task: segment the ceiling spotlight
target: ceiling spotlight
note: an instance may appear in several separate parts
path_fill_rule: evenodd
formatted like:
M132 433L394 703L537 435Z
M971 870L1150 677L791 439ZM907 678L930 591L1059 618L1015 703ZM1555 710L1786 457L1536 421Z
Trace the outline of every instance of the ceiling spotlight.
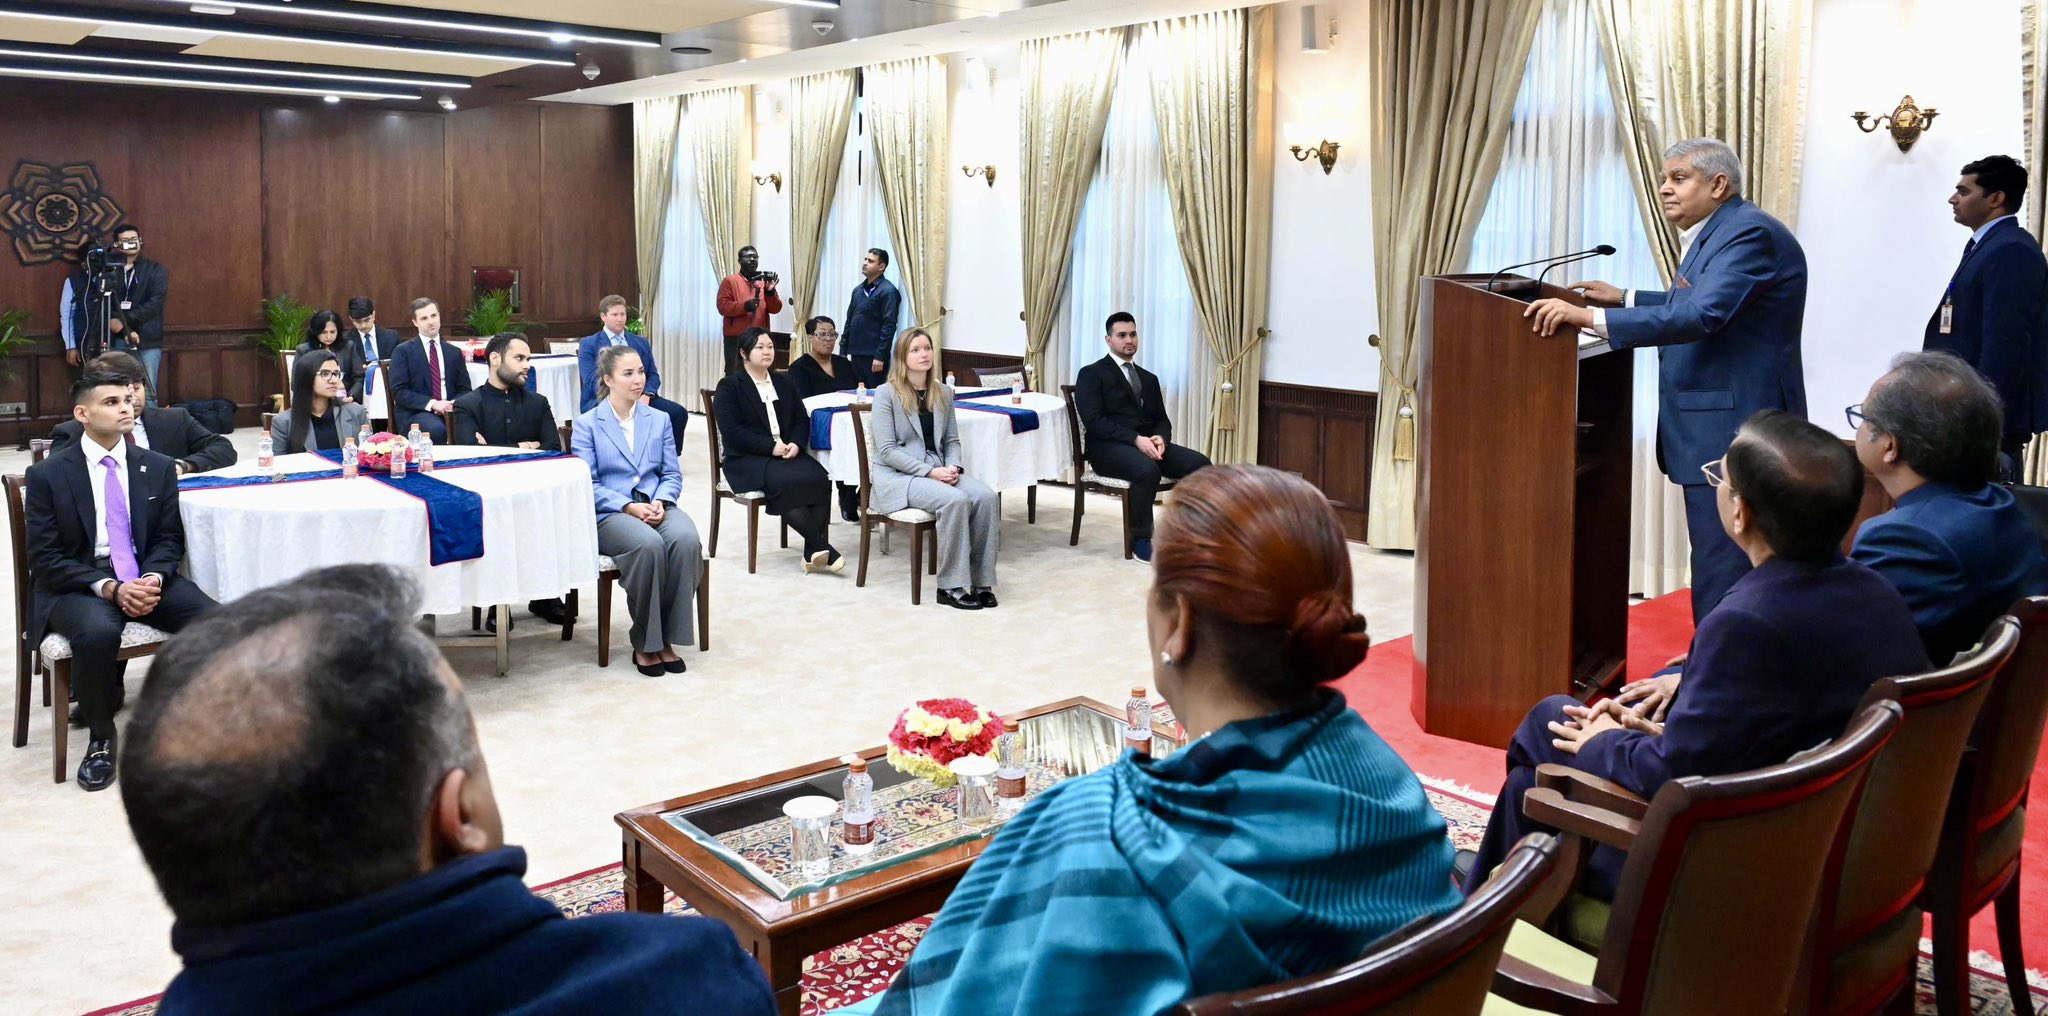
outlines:
M337 95L329 94L324 97L324 101L329 104L337 104L341 102L341 98Z
M231 16L236 13L234 7L208 3L192 3L189 8L192 13L197 14L220 16Z
M671 47L671 52L681 55L709 55L712 51L709 47L692 45L683 45Z
M556 44L566 44L572 41L572 36L561 33L555 33L548 36L549 41Z
M588 80L596 80L600 74L600 69L594 60L589 60L582 66L581 71L582 75Z
M457 104L451 97L443 96L438 103L441 108L447 111L453 111L457 109Z
M811 21L810 26L818 35L823 36L828 34L836 27L836 23L830 19L821 17Z

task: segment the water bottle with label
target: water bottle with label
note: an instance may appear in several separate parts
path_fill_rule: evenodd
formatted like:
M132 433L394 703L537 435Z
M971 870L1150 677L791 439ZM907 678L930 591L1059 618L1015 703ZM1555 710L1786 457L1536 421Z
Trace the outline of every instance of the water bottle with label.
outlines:
M271 436L266 432L259 436L257 444L257 464L259 468L267 470L273 466L274 456L274 445Z
M953 371L948 371L945 376L945 386L950 391L955 390L955 375Z
M856 756L846 756L845 760L850 768L843 784L842 803L842 846L846 853L858 856L872 852L875 847L873 825L875 814L873 795L873 777L867 772L868 762Z
M1150 753L1152 738L1152 711L1145 687L1133 687L1126 705L1125 746L1145 753Z
M365 447L369 444L372 433L371 426L366 422L360 426L355 439L358 449Z
M423 473L432 471L431 441L421 430L418 424L414 422L411 426L407 439L407 443L412 455L414 467Z
M869 402L869 392L867 387L863 381L858 383L855 392L855 404L865 404Z
M394 478L403 478L406 474L407 454L407 446L402 445L390 450L387 457L389 474Z
M1006 718L1002 722L1002 730L996 741L995 757L998 765L996 784L999 810L1008 813L1020 808L1027 789L1027 773L1024 761L1020 734L1014 722Z
M345 438L341 453L341 462L342 474L344 478L356 478L359 474L359 450L355 437Z

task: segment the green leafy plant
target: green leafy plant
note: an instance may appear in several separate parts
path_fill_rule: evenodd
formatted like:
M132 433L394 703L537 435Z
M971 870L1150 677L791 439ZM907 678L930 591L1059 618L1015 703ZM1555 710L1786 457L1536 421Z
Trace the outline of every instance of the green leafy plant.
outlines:
M474 336L485 338L506 332L524 332L529 326L517 320L517 316L512 309L510 293L505 290L494 290L477 297L476 304L467 314L466 322Z
M29 311L21 309L0 311L0 379L12 380L16 374L13 356L17 350L31 341L23 331L23 327L29 317Z
M246 337L271 352L288 352L296 349L304 339L307 325L315 313L315 308L296 300L287 293L281 293L275 297L264 300L262 306L266 331Z
M627 332L644 336L645 333L642 308L636 304L631 304L629 308L629 315L625 327Z

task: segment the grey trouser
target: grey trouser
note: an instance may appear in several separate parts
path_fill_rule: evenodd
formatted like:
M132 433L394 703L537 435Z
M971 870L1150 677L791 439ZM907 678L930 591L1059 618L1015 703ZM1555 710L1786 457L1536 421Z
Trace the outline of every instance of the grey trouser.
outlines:
M938 574L937 583L941 589L992 588L995 584L1000 508L997 494L982 482L963 472L957 486L924 477L910 479L907 496L909 506L931 512L937 515Z
M625 513L608 513L597 518L598 552L612 558L619 569L631 619L630 643L638 652L657 653L667 646L694 644L694 603L703 554L701 541L692 519L679 509L670 508L657 528Z

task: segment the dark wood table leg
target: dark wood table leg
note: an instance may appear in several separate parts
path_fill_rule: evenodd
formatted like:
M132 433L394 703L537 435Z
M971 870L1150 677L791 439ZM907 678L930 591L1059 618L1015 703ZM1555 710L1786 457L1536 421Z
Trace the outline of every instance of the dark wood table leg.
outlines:
M663 912L666 889L662 883L639 864L638 855L640 845L636 838L629 834L624 837L622 865L624 881L625 908L629 912L659 914Z
M798 1016L800 1008L802 971L804 956L786 944L778 949L771 938L762 935L751 942L756 956L767 974L780 1016Z

